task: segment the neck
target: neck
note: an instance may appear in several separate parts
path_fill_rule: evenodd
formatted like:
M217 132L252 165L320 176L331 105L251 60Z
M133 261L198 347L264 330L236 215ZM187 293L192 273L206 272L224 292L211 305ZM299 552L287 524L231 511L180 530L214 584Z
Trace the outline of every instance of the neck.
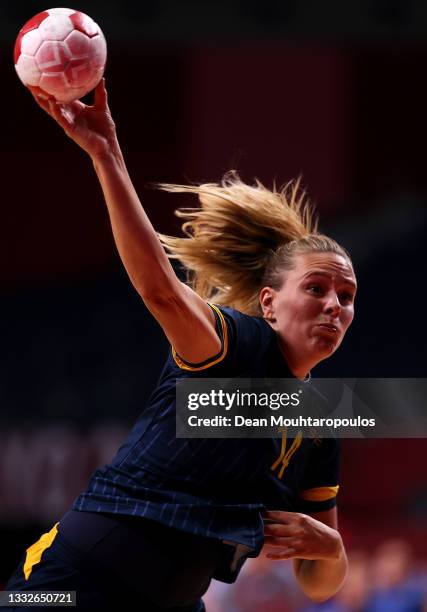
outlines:
M289 346L284 341L279 335L278 337L278 341L280 349L293 375L298 379L303 380L309 376L311 370L319 361L301 354L299 354L295 351L291 350Z

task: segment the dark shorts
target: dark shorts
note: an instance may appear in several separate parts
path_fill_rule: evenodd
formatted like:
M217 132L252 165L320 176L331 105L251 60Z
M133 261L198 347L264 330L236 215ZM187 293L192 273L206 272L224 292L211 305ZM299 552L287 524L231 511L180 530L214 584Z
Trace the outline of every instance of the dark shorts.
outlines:
M76 590L77 610L107 609L134 610L149 612L164 610L172 612L203 612L205 608L200 598L205 593L216 570L228 562L234 549L217 540L194 536L146 519L86 512L69 511L57 526L26 551L26 555L6 586L7 591ZM21 610L20 606L1 610Z

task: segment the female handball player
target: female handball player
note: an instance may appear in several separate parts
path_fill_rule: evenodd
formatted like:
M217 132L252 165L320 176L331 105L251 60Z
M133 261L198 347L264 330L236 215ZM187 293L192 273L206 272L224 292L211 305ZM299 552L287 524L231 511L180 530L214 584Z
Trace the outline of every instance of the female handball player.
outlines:
M312 212L297 181L280 191L270 191L258 182L249 186L231 172L221 182L194 186L162 185L163 190L197 193L201 207L180 210L185 237L158 236L146 216L126 169L102 80L96 89L93 107L77 101L64 105L34 95L37 102L91 158L103 191L117 248L131 281L171 343L171 350L157 386L128 438L110 464L98 469L69 512L29 549L6 587L10 591L77 591L77 609L109 608L113 605L153 612L160 610L198 612L205 609L201 598L213 578L233 583L246 558L265 552L272 560L293 559L295 576L303 591L315 601L326 600L338 590L347 572L346 554L337 526L337 440L299 437L292 439L177 439L175 429L176 381L191 377L295 378L306 381L313 367L336 351L353 319L356 282L351 259L343 247L317 231ZM189 272L188 284L178 280L165 249L184 264Z

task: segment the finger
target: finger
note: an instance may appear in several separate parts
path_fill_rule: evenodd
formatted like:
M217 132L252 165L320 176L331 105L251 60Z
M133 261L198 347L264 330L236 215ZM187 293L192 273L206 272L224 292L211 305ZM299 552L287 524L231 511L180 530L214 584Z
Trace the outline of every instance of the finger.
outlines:
M283 524L272 523L268 523L264 525L264 536L271 536L276 537L289 536L294 535L295 531L295 527L291 525Z
M271 560L283 560L290 559L294 557L296 553L295 552L292 548L287 548L289 549L284 549L279 553L280 552L269 553L266 554L266 557Z
M274 537L276 538L268 537L270 538L265 538L264 543L264 547L268 548L270 547L277 548L275 547L290 548L294 548L295 550L294 542L292 538L280 537Z
M99 109L106 109L108 106L108 95L105 86L105 80L103 77L98 84L95 89L95 107Z
M266 511L263 516L263 518L273 522L278 523L286 524L295 521L295 513L283 511Z
M49 99L41 96L36 93L29 88L32 96L36 102L43 110L49 114L52 114L50 113L49 104Z
M53 102L52 106L52 110L54 118L59 122L62 127L73 127L76 122L77 118L84 109L88 107L79 100L75 100L68 103Z
M27 86L28 90L29 89L33 96L40 100L46 100L53 99L53 96L44 91L40 88L36 86L28 85Z
M62 105L49 100L49 105L50 111L53 117L62 128L66 131L73 127L74 123L74 116L72 113L70 108L66 105Z

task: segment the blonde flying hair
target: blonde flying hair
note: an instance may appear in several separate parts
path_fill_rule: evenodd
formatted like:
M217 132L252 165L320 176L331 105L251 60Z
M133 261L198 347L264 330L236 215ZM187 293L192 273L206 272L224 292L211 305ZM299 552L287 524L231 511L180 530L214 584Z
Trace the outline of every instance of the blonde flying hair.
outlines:
M160 184L159 188L171 192L185 192L197 194L200 202L200 208L179 208L174 214L185 220L182 226L184 238L159 234L159 238L166 249L170 258L179 260L187 270L187 280L194 290L203 298L221 305L230 306L246 314L258 316L262 315L258 296L261 288L267 285L279 291L284 279L284 271L292 269L295 255L316 252L332 252L343 256L351 263L349 254L336 241L317 232L317 221L314 217L313 208L300 184L300 179L291 181L278 191L274 185L272 192L257 180L254 185L245 184L234 171L229 171L219 183L208 183L197 185Z

